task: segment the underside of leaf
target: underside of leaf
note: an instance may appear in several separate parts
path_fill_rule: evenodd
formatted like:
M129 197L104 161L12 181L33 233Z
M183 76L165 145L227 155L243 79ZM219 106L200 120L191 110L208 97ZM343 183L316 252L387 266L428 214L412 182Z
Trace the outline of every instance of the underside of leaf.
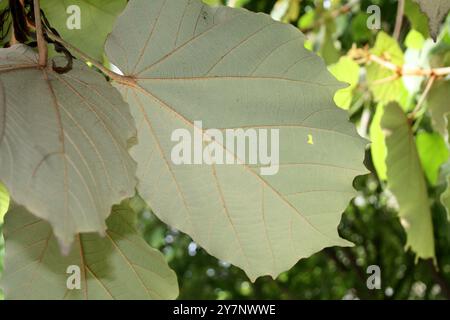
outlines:
M149 247L137 233L133 225L133 213L125 203L115 207L107 222L108 229L104 237L94 234L86 234L78 235L70 252L67 256L62 255L51 227L46 221L35 217L20 206L15 206L7 213L4 233L7 250L2 285L7 299L33 299L56 300L64 299L75 300L138 299L175 299L178 294L178 287L175 273L169 268L160 252ZM72 282L69 278L74 267L80 269L80 288L73 288L67 285Z
M347 118L346 112L336 107L333 101L334 92L344 86L333 78L320 58L304 48L304 37L296 28L271 20L268 16L225 7L211 8L197 0L137 0L129 3L106 43L107 58L124 73L128 80L117 85L131 109L137 124L139 144L130 151L138 164L139 192L163 221L187 233L212 255L241 267L252 280L267 274L275 277L299 261L328 246L351 244L338 236L337 229L341 214L355 193L351 183L355 176L366 173L363 160L366 141L361 138ZM280 153L279 172L275 175L261 175L259 165L251 165L243 158L240 165L175 165L171 160L171 134L177 129L185 129L194 134L201 134L212 128L223 132L227 129L279 129ZM224 153L237 160L236 153L219 143ZM194 121L202 121L203 127L196 126Z
M37 64L37 56L33 50L21 44L8 49L0 49L0 181L4 182L12 199L33 214L50 222L62 246L67 250L77 232L104 232L106 219L110 213L112 206L135 193L135 164L128 153L130 141L135 135L134 122L125 103L118 92L101 75L80 62L74 61L73 69L64 75L52 71L50 60L48 68L40 68Z

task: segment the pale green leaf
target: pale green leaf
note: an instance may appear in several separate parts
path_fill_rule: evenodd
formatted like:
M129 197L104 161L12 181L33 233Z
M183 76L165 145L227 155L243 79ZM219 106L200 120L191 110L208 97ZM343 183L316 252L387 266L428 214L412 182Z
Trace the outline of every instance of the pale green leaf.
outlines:
M1 223L2 225L4 216L8 210L9 206L9 195L4 185L0 182L0 225Z
M408 19L411 25L412 29L414 29L421 33L424 38L428 38L429 36L428 24L427 17L421 11L418 3L413 0L405 0L405 4L404 11L405 15Z
M253 279L268 274L274 277L293 266L299 260L329 246L351 244L338 236L337 229L341 214L355 193L351 183L355 176L366 173L363 163L366 141L361 138L347 118L347 112L336 107L333 102L334 92L343 86L331 76L320 58L303 47L304 36L296 28L271 20L268 16L225 7L211 8L197 0L131 1L120 17L106 45L107 57L129 77L128 83L118 84L123 95L129 103L138 125L138 146L131 151L138 164L139 192L163 221L188 234L212 255L241 267ZM200 135L200 128L193 123L198 120L203 121L203 129L216 128L223 132L225 128L280 129L280 169L276 175L260 175L259 165L250 165L246 159L239 158L245 164L175 165L171 160L171 151L175 144L170 138L174 130L182 128ZM238 157L234 151L216 142L216 146L235 161ZM130 27L136 32L133 38L128 33Z
M94 234L78 234L70 253L66 256L61 254L57 240L53 235L51 226L46 222L32 215L23 207L14 205L6 216L4 229L6 253L2 285L7 299L74 300L81 299L92 300L115 299L175 299L178 294L178 287L175 273L170 269L160 252L148 246L134 228L134 214L126 204L113 207L113 212L107 220L108 229L104 237ZM73 284L74 279L68 279L71 275L76 276L71 270L67 271L70 266L78 266L80 273L80 288L69 289L66 283Z
M48 68L38 68L36 54L26 46L20 45L7 49L0 49L0 179L6 186L12 199L17 203L24 206L35 215L50 222L64 249L68 248L76 232L102 232L106 229L105 221L111 210L111 206L135 194L135 163L128 154L129 140L135 136L134 122L125 103L118 92L105 79L102 75L88 68L85 64L75 61L73 68L69 73L59 74Z
M406 39L405 40L405 44L408 48L420 50L423 46L425 42L425 39L422 34L414 29L411 29L407 35Z
M427 15L428 19L428 24L431 37L432 37L435 41L439 33L440 26L442 22L447 15L450 9L450 0L413 0L418 3L422 12Z
M385 107L384 114L382 118L381 124L386 133L387 159L386 157L388 185L390 189L397 199L399 206L399 216L407 236L407 240L406 247L412 249L417 255L421 259L435 258L433 229L430 209L425 179L409 122L403 110L395 103L391 103Z
M52 27L56 28L64 40L70 43L97 60L103 60L104 44L107 36L111 31L112 27L117 16L124 8L127 2L126 0L41 0L41 6ZM77 11L71 9L75 6L79 7L80 29L75 23Z
M328 67L329 71L340 81L347 83L348 87L340 90L336 92L334 99L336 105L343 109L348 110L351 104L353 95L353 91L358 83L360 66L350 58L346 57L341 57L339 61L335 64Z
M448 161L449 156L449 152L446 145L445 141L441 135L437 133L430 133L421 131L417 134L416 139L416 143L419 156L420 160L426 176L431 185L435 185L437 182L441 165Z
M378 176L380 180L387 180L386 167L386 156L387 152L384 133L381 127L381 120L383 116L384 110L384 106L380 104L377 105L375 113L370 126L370 131L371 151L372 161L376 170Z

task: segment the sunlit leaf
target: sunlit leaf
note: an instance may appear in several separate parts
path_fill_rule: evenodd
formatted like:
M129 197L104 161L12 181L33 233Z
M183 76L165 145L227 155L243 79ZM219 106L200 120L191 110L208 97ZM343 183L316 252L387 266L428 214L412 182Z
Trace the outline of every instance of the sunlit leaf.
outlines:
M117 84L131 108L138 125L138 146L132 149L132 154L138 163L139 192L163 221L188 234L211 254L244 269L251 279L268 274L274 277L291 267L301 258L307 257L327 246L350 245L336 233L341 214L355 193L352 187L353 177L367 172L362 164L366 141L359 137L353 125L348 122L346 112L336 107L333 102L334 91L343 87L328 72L322 60L303 47L303 35L294 27L273 21L266 15L252 13L246 10L221 7L213 9L196 0L131 1L120 17L106 45L107 57L129 77ZM227 128L279 129L280 139L280 169L276 175L261 175L259 165L250 165L247 160L240 158L244 164L176 165L171 161L172 142L171 136L175 129L185 129L193 135L201 133L196 120L203 121L203 130L216 128L223 132ZM216 146L235 161L238 157L235 152L217 142ZM135 36L129 37L129 28L134 28Z
M57 241L53 235L51 226L47 222L33 216L22 207L14 205L6 217L4 230L6 250L5 264L2 285L7 299L52 299L87 299L91 300L106 299L175 299L178 294L178 287L175 273L170 269L160 252L149 247L137 233L134 227L134 214L125 203L115 207L107 222L108 229L104 237L94 234L79 234L68 256L61 255ZM67 285L75 285L79 274L79 289Z
M4 185L0 182L0 225L1 223L2 225L4 216L8 210L9 206L9 195Z
M449 157L449 152L446 145L445 141L441 135L437 133L419 132L416 137L417 148L420 160L426 176L430 184L434 185L437 183L439 172L441 165L448 161Z
M384 112L384 106L381 104L377 105L375 113L371 123L370 130L371 151L372 161L376 170L378 176L380 180L387 180L386 167L386 156L387 152L384 133L381 127L381 120L383 116Z
M351 104L353 95L353 91L358 83L360 66L350 58L346 57L341 57L339 61L335 64L328 67L329 71L340 81L347 83L348 87L340 90L335 94L334 100L337 106L347 110Z
M61 74L54 72L50 66L43 68L37 67L37 55L27 46L20 45L7 49L0 49L0 180L5 184L13 201L24 206L35 215L50 222L58 239L66 251L76 232L102 232L106 229L105 220L111 212L111 206L135 194L135 163L128 154L129 140L135 136L134 122L125 103L118 92L98 73L88 68L85 64L75 61L73 68L69 73ZM62 64L66 61L56 61Z
M386 160L388 184L390 189L397 199L399 206L399 216L407 235L407 240L406 247L412 249L417 255L417 257L425 259L435 257L433 228L425 178L420 162L415 143L413 133L410 126L409 121L404 112L397 103L391 103L385 107L384 114L382 118L381 124L386 133L387 156Z

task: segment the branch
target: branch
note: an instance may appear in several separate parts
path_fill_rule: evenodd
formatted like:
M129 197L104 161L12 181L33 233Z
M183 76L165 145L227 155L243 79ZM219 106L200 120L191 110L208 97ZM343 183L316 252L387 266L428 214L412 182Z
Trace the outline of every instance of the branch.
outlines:
M112 71L105 67L102 63L97 61L86 54L74 46L64 40L58 36L47 30L47 36L51 39L61 44L68 49L74 52L84 60L84 61L89 62L97 68L108 77L117 82L126 84L131 85L135 84L134 79L119 74Z
M404 0L398 0L398 4L396 20L395 26L393 34L393 38L396 40L400 39L399 38L402 25L403 21L404 11L405 4Z
M403 66L399 66L382 57L372 54L368 52L367 48L362 49L360 48L352 48L347 55L359 63L366 64L372 62L376 63L382 67L390 70L397 74L399 77L404 76L415 76L436 77L440 77L445 76L450 74L450 67L432 68L404 68Z
M39 58L39 64L41 67L45 67L47 63L47 59L48 53L47 44L44 38L41 18L40 9L40 5L39 0L34 0L34 13L36 29L36 34L38 46Z

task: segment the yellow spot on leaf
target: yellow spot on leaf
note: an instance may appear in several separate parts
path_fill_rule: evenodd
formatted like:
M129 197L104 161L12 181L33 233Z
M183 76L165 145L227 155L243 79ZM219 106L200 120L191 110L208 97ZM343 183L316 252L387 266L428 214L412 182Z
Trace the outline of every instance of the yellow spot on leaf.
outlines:
M308 136L308 142L306 143L313 145L314 145L313 137L310 133Z

